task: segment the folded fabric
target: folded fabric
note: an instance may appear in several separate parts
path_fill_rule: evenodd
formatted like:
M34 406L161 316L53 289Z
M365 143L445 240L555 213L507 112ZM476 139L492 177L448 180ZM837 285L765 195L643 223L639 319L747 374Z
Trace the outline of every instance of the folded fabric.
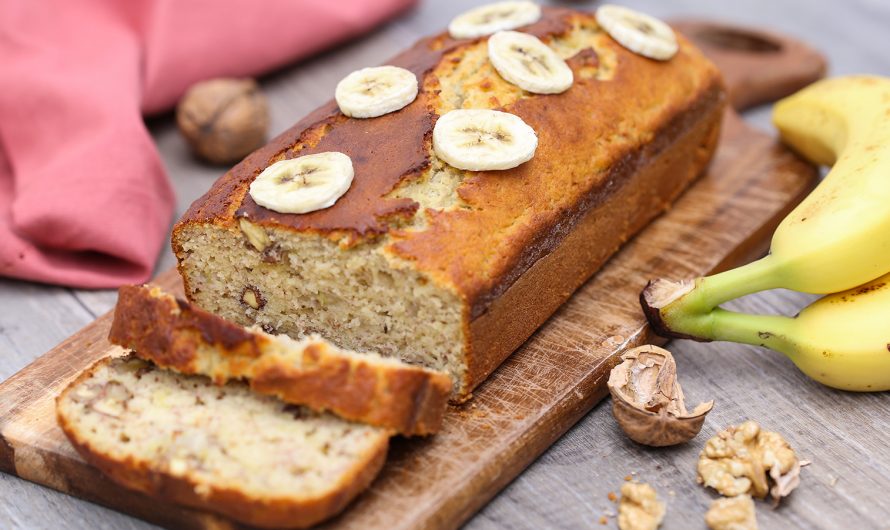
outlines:
M148 280L171 223L174 197L158 153L141 115L167 110L194 82L211 77L256 75L305 56L368 29L408 7L414 0L5 0L0 3L0 276L90 288L111 287Z

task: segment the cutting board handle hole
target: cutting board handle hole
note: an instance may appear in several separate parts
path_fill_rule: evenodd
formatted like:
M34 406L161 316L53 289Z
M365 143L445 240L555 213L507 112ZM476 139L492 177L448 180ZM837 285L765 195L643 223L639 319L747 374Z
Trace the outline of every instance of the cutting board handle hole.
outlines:
M757 34L728 28L700 28L695 33L695 40L713 47L725 50L753 53L778 53L782 51L781 43Z

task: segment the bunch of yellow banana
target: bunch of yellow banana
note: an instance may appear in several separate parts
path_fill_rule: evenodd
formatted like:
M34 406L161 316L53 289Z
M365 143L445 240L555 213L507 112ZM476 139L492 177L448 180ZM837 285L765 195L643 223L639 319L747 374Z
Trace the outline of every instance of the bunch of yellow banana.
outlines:
M769 255L757 261L713 276L683 282L651 281L640 297L643 308L658 334L704 340L724 340L763 345L787 354L804 373L827 385L848 390L865 391L890 390L890 242L890 78L855 76L820 81L775 104L773 119L784 142L813 162L834 166L819 186L784 219L774 234ZM747 315L726 311L716 306L744 295L772 288L785 288L817 294L836 293L816 301L795 318Z

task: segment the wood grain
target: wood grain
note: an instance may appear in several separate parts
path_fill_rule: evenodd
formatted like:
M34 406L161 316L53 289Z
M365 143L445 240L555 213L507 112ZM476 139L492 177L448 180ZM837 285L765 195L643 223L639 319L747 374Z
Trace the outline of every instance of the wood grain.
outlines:
M478 390L472 403L449 411L444 432L429 440L397 440L383 476L349 511L331 524L346 528L391 527L453 527L465 520L604 396L604 378L618 351L650 339L636 303L636 294L648 278L662 275L689 276L728 266L762 252L765 236L812 185L816 173L766 137L749 129L732 114L726 121L721 147L710 172L667 213L621 251L618 255ZM87 364L111 351L104 339L110 319L105 315L0 386L0 468L27 479L107 505L168 526L226 527L228 523L206 514L170 507L159 510L156 503L109 485L79 459L56 428L52 408L55 394ZM176 276L166 272L158 281L174 288Z

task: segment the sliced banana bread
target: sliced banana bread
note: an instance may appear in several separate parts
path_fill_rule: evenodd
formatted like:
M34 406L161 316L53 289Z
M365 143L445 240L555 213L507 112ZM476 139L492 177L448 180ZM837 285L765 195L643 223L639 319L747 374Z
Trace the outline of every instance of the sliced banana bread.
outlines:
M58 422L80 455L117 483L161 499L217 512L253 526L300 528L310 526L338 513L373 481L385 461L389 437L387 430L350 422L252 393L247 386L238 382L216 387L208 378L183 375L161 369L132 356L99 361L66 388L57 399Z
M316 332L346 349L373 351L451 373L456 397L462 400L630 238L669 206L705 167L716 145L725 98L719 72L689 41L678 35L676 55L660 62L632 52L603 30L594 14L559 8L543 8L540 20L515 30L537 37L567 63L575 78L572 86L560 94L533 94L504 79L489 59L489 38L455 38L446 33L427 38L386 63L413 71L419 83L418 97L402 109L370 120L346 117L333 102L319 109L237 165L190 207L173 231L173 246L189 299L207 310L244 325L260 324L286 334ZM510 170L468 172L449 165L432 148L436 121L456 109L493 109L519 116L538 135L534 158ZM341 152L351 159L355 174L350 188L332 207L302 214L281 213L259 205L248 191L258 175L275 162L323 152Z
M137 356L182 373L210 376L218 385L233 379L246 379L253 390L320 411L330 411L344 418L391 429L406 435L432 434L440 428L452 385L448 374L410 365L371 353L359 354L343 350L316 336L295 340L285 336L274 336L257 329L245 329L150 286L124 286L120 290L109 338L111 342L134 350Z

